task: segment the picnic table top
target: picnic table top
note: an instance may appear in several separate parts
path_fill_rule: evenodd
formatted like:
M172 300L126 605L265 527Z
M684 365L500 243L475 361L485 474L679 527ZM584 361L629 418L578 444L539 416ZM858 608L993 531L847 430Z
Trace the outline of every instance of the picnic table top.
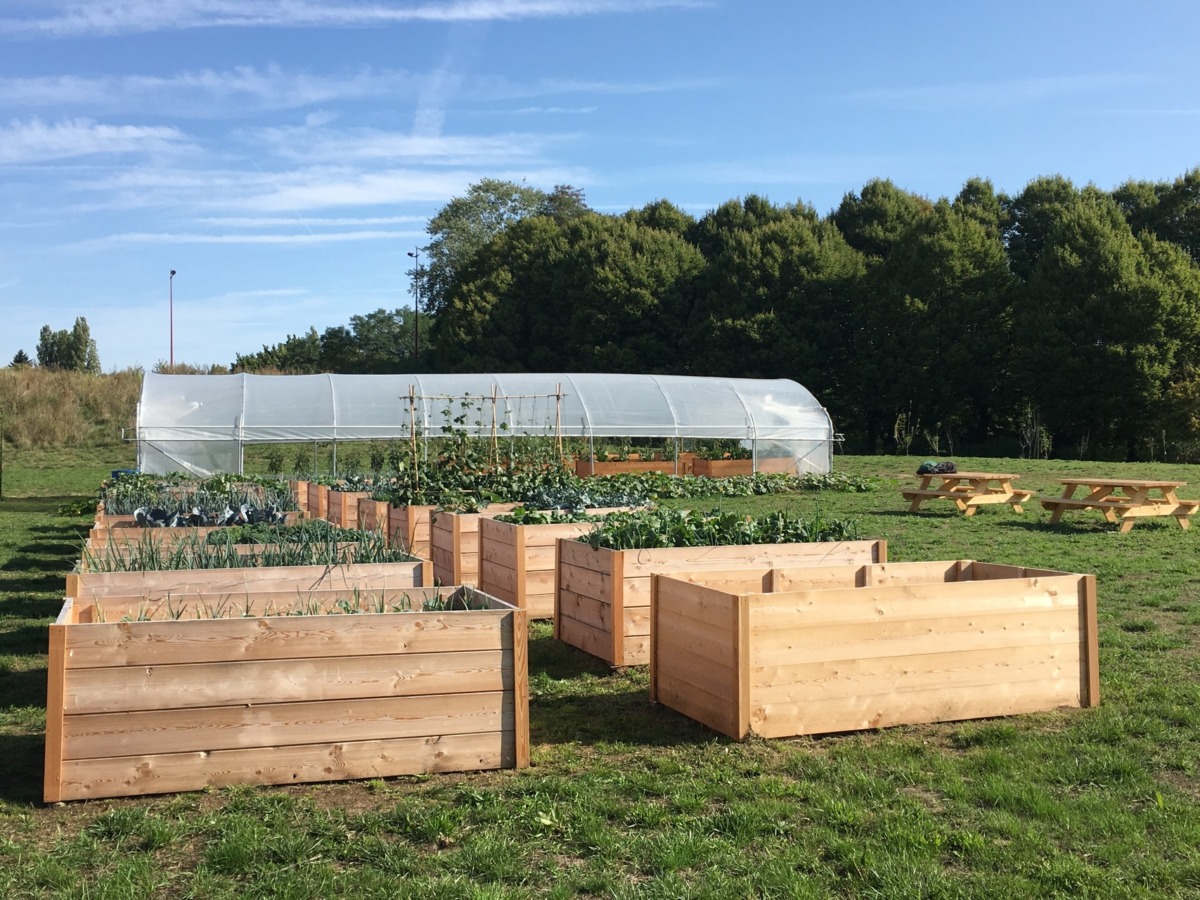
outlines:
M925 477L932 478L936 477L947 478L956 478L968 480L1012 480L1020 478L1018 474L959 471L954 473L924 473L919 477Z
M1143 488L1168 487L1173 488L1183 486L1188 483L1183 481L1155 479L1135 479L1119 478L1115 479L1082 477L1064 478L1059 479L1060 483L1067 485L1085 485L1099 487L1120 487Z

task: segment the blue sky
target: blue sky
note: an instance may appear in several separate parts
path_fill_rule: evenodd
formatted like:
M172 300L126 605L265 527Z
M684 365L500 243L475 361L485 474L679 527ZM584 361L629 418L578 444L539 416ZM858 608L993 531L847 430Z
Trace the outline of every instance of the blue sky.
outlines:
M353 314L410 304L407 252L426 242L425 223L445 203L485 176L581 188L593 209L617 213L664 197L695 215L752 192L781 204L804 200L824 214L873 177L931 197L951 196L976 175L1013 194L1038 175L1055 173L1110 189L1129 179L1171 180L1200 164L1200 7L1192 0L1129 2L809 2L794 0L0 0L0 365L21 348L33 356L40 327L67 328L86 315L106 370L154 363L169 356L169 270L173 278L175 361L219 364L306 330L345 323Z

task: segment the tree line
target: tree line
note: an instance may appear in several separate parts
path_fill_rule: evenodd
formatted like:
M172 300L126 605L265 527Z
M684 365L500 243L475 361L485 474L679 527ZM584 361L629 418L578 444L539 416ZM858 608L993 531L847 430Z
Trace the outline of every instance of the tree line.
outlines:
M617 216L594 212L569 185L546 192L509 182L485 180L449 203L429 222L425 261L411 272L421 302L418 323L409 308L352 317L350 326L309 333L236 359L235 370L375 372L432 371L596 371L791 378L807 386L828 409L851 450L1200 460L1200 168L1169 182L1129 182L1109 192L1055 175L1035 179L1015 196L995 191L989 180L972 179L952 198L930 200L882 179L869 182L823 217L805 203L778 205L751 194L695 217L664 199Z
M91 336L89 327L85 317L77 317L71 329L54 330L48 325L42 326L36 350L36 363L38 367L49 370L75 371L96 374L102 371L96 342ZM34 365L34 361L23 349L17 351L8 365L12 368L21 368Z

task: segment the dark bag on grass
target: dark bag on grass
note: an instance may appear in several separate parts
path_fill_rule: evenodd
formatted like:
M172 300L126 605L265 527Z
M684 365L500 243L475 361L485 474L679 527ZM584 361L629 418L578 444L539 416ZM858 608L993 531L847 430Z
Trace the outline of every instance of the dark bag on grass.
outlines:
M936 474L953 474L957 473L957 468L955 463L951 461L937 462L927 460L921 464L917 471L917 475Z

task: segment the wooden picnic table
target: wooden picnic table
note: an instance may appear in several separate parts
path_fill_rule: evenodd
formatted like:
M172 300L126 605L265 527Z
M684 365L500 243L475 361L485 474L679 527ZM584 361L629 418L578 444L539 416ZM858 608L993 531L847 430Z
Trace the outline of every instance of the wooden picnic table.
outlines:
M1096 509L1103 513L1107 521L1120 523L1120 532L1126 533L1131 530L1137 519L1149 517L1174 517L1184 531L1190 526L1189 517L1200 508L1200 500L1179 500L1175 491L1187 483L1179 481L1089 478L1088 477L1060 479L1065 488L1060 498L1040 498L1041 505L1052 512L1050 524L1058 523L1066 509ZM1087 492L1086 496L1075 496L1081 488Z
M1016 512L1023 512L1021 504L1028 501L1032 495L1031 491L1015 489L1012 483L1019 475L1009 473L961 472L942 474L922 474L919 488L902 491L903 497L911 502L908 512L917 512L927 499L950 499L965 516L972 516L980 505L1009 503Z

